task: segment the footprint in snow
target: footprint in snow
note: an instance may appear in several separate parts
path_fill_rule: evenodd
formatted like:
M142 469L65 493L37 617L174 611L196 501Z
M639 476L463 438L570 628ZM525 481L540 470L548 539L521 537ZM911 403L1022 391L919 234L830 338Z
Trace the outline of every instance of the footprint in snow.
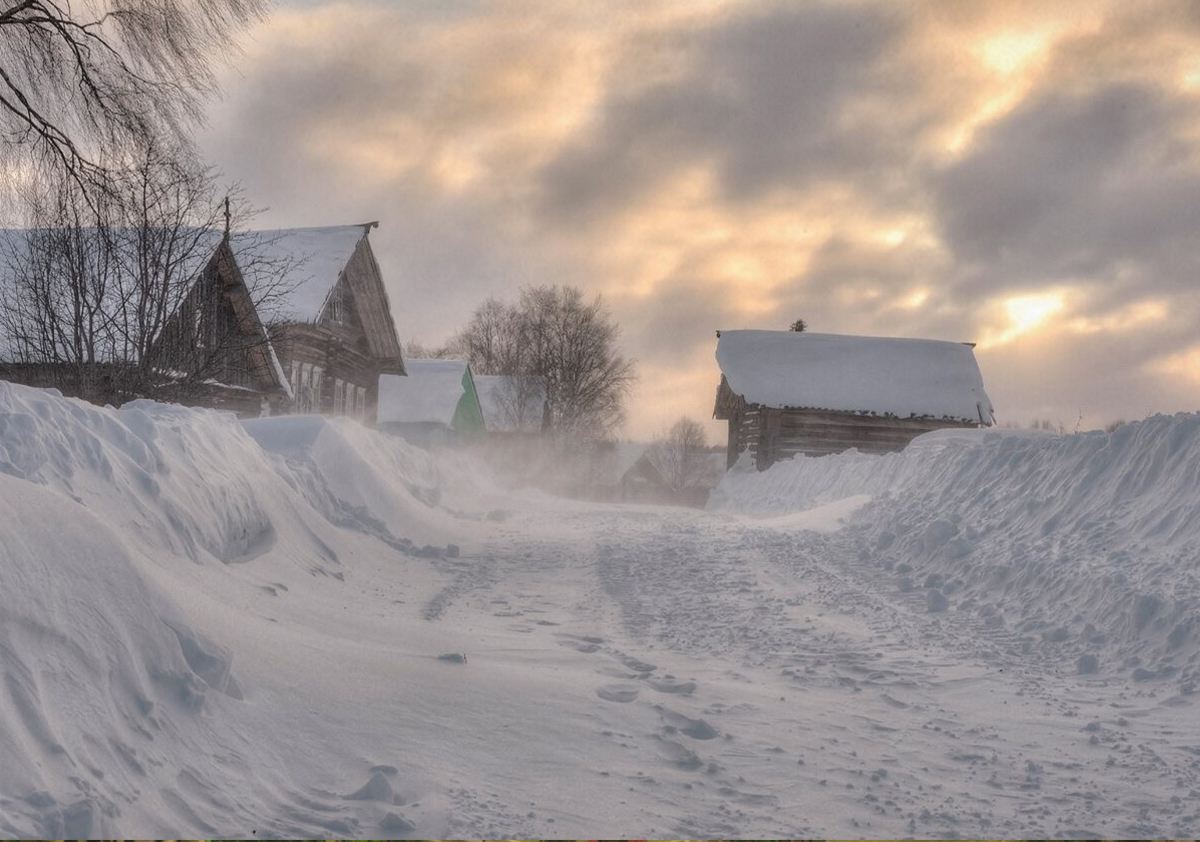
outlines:
M638 695L638 688L631 685L623 684L610 684L599 687L596 692L600 698L609 701L621 703L626 703L634 701Z
M655 749L661 758L681 769L688 770L694 770L703 767L704 763L695 752L676 742L656 736L655 741Z
M625 655L619 656L620 662L629 669L639 673L652 673L656 668L656 666L631 656Z
M696 688L695 682L681 682L671 679L649 679L646 683L653 689L661 693L685 695L691 695Z
M709 740L718 736L718 732L704 720L691 718L658 705L654 705L669 729L678 732L697 740Z

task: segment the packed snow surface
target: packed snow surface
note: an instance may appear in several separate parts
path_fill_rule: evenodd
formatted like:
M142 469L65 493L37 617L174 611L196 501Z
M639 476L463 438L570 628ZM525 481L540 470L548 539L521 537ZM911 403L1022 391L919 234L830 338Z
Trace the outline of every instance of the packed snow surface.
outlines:
M733 392L750 403L768 406L844 411L904 417L923 416L992 424L992 408L971 346L961 343L922 339L866 337L788 331L736 330L720 332L716 353L717 361Z
M710 511L581 503L513 489L478 469L473 453L429 453L342 419L283 417L241 423L227 414L143 402L104 409L0 382L0 837L578 838L1195 837L1200 821L1200 723L1194 694L1200 648L1200 415L1152 418L1105 435L930 434L899 455L799 458L761 473L734 468L719 488Z
M406 376L384 375L379 379L378 422L383 423L439 423L450 427L458 406L465 394L464 380L469 366L465 361L444 360L409 359L405 361Z

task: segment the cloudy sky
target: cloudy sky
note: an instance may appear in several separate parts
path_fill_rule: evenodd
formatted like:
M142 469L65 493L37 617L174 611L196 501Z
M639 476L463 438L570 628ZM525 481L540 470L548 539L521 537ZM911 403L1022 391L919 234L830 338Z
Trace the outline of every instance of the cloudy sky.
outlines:
M382 222L373 235L402 339L434 344L449 336L487 296L512 297L525 284L566 283L603 295L622 328L623 351L639 361L626 435L647 436L682 414L708 419L718 375L713 357L716 329L782 328L802 316L813 331L973 341L999 420L1025 424L1038 417L1085 428L1158 411L1200 410L1200 3L724 2L720 0L490 1L283 0L271 19L252 33L201 140L205 152L261 206L266 227Z

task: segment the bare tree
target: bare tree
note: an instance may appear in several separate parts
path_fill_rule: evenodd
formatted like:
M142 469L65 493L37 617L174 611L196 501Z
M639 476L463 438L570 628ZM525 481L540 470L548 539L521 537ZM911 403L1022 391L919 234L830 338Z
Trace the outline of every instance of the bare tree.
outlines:
M457 335L441 346L428 345L418 340L409 340L404 345L403 354L406 359L466 359L468 355L467 351L461 340L461 335Z
M544 390L547 426L553 431L598 436L608 433L624 421L623 402L634 380L634 364L619 353L616 344L620 332L599 295L589 304L580 289L563 286L538 286L523 288L517 305L508 305L493 298L483 304L461 334L469 362L477 373L527 378L525 385L530 392L536 384Z
M706 437L702 426L694 419L682 417L668 429L655 438L648 451L648 458L672 490L677 491L709 485L713 475L712 461L709 457Z
M177 143L186 141L186 129L201 119L201 105L217 88L212 60L235 52L234 34L264 16L268 0L0 0L0 155L29 152L33 160L67 173L81 186L105 185L108 171L103 161L157 138Z
M233 226L253 214L242 202L221 202L216 173L182 155L150 145L130 168L111 171L110 188L87 202L84 189L67 173L57 172L28 192L29 229L8 233L0 273L0 359L23 367L25 382L53 386L91 400L116 403L138 396L186 400L211 382L251 386L246 360L252 349L270 341L258 313L269 314L293 265L289 258L270 258L270 244L250 235L233 236ZM225 237L237 239L237 263L254 306L239 313L227 291L228 280L212 264Z
M476 309L468 327L457 335L450 344L462 350L475 372L481 374L515 376L526 374L530 364L525 351L525 328L521 310L494 297L488 299Z
M113 318L117 261L114 244L106 224L96 224L116 213L110 202L90 203L83 201L81 187L61 171L48 180L27 183L24 195L31 223L27 230L6 232L3 244L3 278L0 282L0 359L25 367L27 378L35 382L49 381L73 393L93 400L104 392L102 373L114 357Z
M504 429L526 432L539 432L545 422L546 391L543 379L535 375L510 375L504 377L491 394Z

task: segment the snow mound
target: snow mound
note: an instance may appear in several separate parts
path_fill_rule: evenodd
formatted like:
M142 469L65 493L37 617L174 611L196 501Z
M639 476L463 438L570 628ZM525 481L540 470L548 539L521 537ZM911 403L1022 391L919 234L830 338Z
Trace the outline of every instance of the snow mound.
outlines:
M61 495L0 473L0 582L0 659L6 703L0 707L0 792L8 796L0 813L0 834L13 837L92 838L110 834L126 793L137 790L164 752L184 750L184 743L196 729L195 715L206 707L206 695L216 692L239 700L242 695L232 671L232 654L193 629L170 601L148 585L126 543L107 523Z
M245 421L246 432L263 450L274 457L275 470L318 511L334 525L354 527L396 545L444 543L453 538L453 518L439 507L444 481L433 455L398 438L378 434L349 419L332 419L319 416L286 416Z
M387 566L407 572L406 585L418 596L435 592L445 577L434 567L467 525L443 505L439 488L469 490L470 478L463 470L443 477L433 455L340 418L290 417L259 420L245 426L228 413L138 401L119 409L96 407L61 395L0 381L0 714L0 836L58 838L163 835L162 827L186 828L195 835L248 835L250 829L276 837L352 836L383 819L383 809L320 803L294 795L286 780L294 724L278 710L298 691L297 676L318 688L338 681L325 660L330 631L345 624L344 584L353 576L367 579ZM287 631L276 614L291 611Z
M1081 672L1124 672L1135 682L1175 679L1188 691L1199 678L1195 663L1200 646L1200 414L1156 416L1106 434L1059 435L989 431L940 431L922 436L903 452L878 456L850 452L826 457L797 457L760 473L744 466L732 468L711 496L710 509L775 518L856 495L871 495L849 529L860 559L897 578L898 590L935 590L950 601L944 608L975 613L983 624L1005 630L1030 648L1079 661Z

